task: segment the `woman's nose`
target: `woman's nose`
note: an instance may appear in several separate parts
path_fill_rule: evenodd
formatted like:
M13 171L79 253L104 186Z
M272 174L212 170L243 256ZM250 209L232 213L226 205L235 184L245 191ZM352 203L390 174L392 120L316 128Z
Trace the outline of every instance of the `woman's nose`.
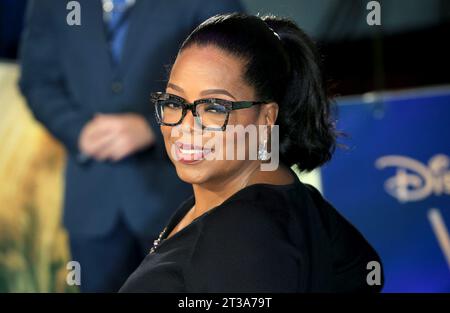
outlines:
M196 126L196 119L193 115L191 110L188 110L181 124L183 131L189 132L193 131Z

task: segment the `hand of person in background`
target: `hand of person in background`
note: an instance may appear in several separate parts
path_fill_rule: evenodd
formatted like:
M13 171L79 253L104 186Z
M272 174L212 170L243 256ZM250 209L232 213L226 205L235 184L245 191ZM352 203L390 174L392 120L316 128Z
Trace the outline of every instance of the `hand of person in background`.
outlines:
M155 135L151 127L141 115L133 113L126 113L124 114L98 114L82 129L79 141L79 147L82 153L99 161L109 160L114 161L118 161L136 152L152 145L155 141Z

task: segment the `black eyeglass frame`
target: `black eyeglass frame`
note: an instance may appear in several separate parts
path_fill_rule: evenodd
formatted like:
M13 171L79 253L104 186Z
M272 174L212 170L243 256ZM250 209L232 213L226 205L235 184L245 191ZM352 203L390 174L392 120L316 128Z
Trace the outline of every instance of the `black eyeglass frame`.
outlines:
M151 95L151 100L155 106L155 114L157 121L159 125L170 126L176 126L181 124L186 115L188 110L191 111L193 116L198 120L199 116L196 111L197 105L205 103L214 103L218 104L223 105L226 110L226 117L224 123L221 127L208 127L199 122L203 130L224 131L228 123L231 111L240 109L249 108L255 105L266 104L272 102L267 100L265 101L234 101L217 98L204 98L196 100L192 103L187 102L185 99L179 96L168 93L162 92L152 92ZM158 112L158 101L166 101L170 99L174 99L180 102L182 106L182 113L181 117L179 121L175 123L169 123L163 122Z

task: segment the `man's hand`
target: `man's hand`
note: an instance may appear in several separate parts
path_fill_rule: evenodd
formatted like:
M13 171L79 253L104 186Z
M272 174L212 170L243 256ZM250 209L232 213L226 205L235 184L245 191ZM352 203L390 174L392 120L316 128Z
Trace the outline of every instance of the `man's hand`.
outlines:
M79 148L83 153L100 161L107 160L118 161L132 154L153 144L155 140L155 134L144 118L138 114L130 113L124 114L97 114L82 130L79 141Z

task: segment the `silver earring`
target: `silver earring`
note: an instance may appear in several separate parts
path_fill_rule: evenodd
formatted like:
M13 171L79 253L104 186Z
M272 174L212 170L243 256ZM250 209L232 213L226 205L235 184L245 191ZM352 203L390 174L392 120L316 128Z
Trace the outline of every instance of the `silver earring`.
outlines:
M266 138L263 142L263 144L259 144L258 151L258 160L265 161L267 161L269 158L269 154L267 150L267 140Z

